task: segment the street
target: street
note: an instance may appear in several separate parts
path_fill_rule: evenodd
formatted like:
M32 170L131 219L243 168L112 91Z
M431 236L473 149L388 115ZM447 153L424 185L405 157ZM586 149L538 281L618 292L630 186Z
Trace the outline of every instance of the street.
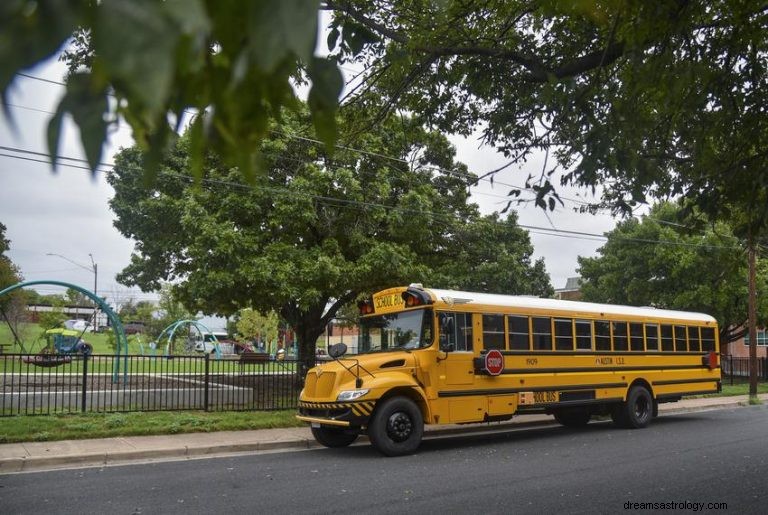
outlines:
M558 427L534 428L480 436L449 437L424 441L418 454L401 458L383 458L367 444L339 450L324 449L137 465L0 476L0 505L3 513L361 513L435 512L454 513L610 513L665 509L669 511L765 513L768 461L768 405L660 417L644 430L620 430L607 423L593 423L581 430Z

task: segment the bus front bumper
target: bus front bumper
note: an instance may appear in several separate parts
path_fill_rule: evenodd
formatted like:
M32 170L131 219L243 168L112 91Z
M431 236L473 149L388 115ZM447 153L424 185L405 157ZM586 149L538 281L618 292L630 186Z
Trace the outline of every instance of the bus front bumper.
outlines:
M299 412L297 419L313 424L327 425L341 427L359 427L366 426L375 406L375 401L355 402L340 402L322 403L299 401Z

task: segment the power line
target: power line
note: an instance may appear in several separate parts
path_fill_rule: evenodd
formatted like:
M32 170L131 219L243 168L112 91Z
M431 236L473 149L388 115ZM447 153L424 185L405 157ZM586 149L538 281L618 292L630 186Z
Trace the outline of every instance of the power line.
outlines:
M413 214L431 216L436 219L444 219L450 221L456 221L455 215L451 213L444 213L426 210L412 209L375 202L346 199L298 192L284 188L271 187L262 185L249 185L237 182L218 179L203 178L201 182L206 185L235 188L246 191L254 189L259 189L266 192L297 197L304 197L337 207L356 207L364 210L374 208L379 208L404 214ZM577 239L588 241L607 241L608 237L603 234L566 230L517 223L518 227L525 229L536 234ZM625 241L649 244L668 245L698 248L734 250L740 247L681 242L666 240L655 240L639 238L630 238L613 234L613 238ZM194 182L194 178L180 173L166 172L161 173L174 178ZM91 171L89 168L63 163L63 166ZM18 156L6 156L38 162L46 162L40 160ZM101 173L110 174L115 172L107 171ZM77 157L68 159L78 161ZM34 152L29 153L38 154Z
M441 173L445 175L450 175L468 180L476 184L482 181L487 182L492 185L496 184L516 190L525 191L536 193L534 188L507 183L483 176L479 176L472 174L464 173L435 166L423 166L424 169ZM335 148L348 151L410 165L410 162L402 158L394 157L379 153L336 144ZM272 132L290 138L313 143L319 145L324 145L324 143L316 139L304 136L296 135L273 129ZM66 86L65 83L42 78L22 73L18 73L18 75L28 78L62 86ZM559 199L568 201L583 206L591 206L591 203L577 199L558 195ZM195 115L196 113L190 111L184 110L185 114ZM481 192L476 192L480 194L491 195ZM510 202L515 200L510 198Z

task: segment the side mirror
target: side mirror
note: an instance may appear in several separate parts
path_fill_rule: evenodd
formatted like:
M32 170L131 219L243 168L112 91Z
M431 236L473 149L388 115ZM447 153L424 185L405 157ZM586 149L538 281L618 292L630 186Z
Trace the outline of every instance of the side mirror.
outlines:
M328 350L328 355L333 358L336 359L342 356L346 353L347 349L346 344L342 343L331 345Z

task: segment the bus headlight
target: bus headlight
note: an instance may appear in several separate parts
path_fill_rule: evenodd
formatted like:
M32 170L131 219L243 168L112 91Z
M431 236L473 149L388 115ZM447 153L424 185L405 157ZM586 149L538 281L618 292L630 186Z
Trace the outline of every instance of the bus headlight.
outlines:
M341 391L337 397L337 401L341 402L342 401L348 401L355 400L367 394L370 391L367 389L358 389L356 390Z

